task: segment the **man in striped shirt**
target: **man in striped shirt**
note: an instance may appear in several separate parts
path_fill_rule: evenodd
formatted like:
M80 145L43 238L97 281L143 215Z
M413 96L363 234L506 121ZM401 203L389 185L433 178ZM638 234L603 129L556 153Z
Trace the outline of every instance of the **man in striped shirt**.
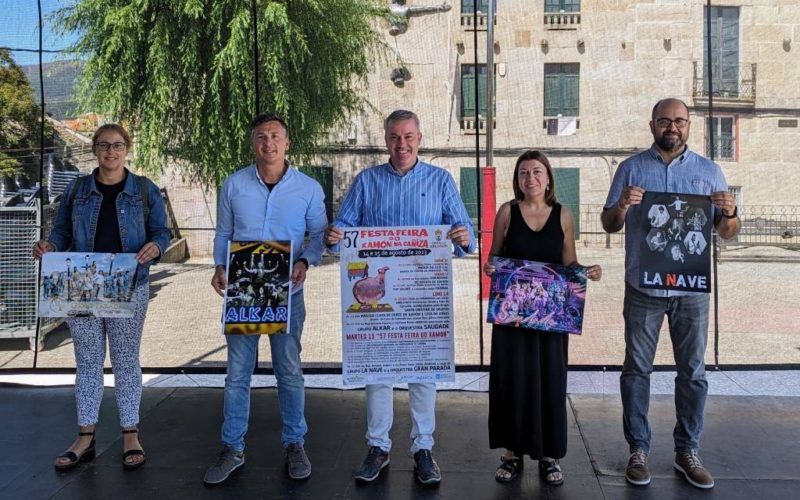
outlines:
M450 224L451 228L447 236L453 241L455 256L462 256L475 250L472 224L451 175L445 170L419 160L417 155L422 137L417 114L406 110L396 110L387 117L384 124L386 145L389 153L389 162L369 168L359 173L345 196L338 217L326 230L325 241L334 250L343 236L343 228ZM355 475L356 480L369 483L377 478L381 470L389 464L389 452L392 444L389 435L393 419L393 387L389 384L368 384L366 388L368 427L366 437L369 447L368 455ZM441 480L441 473L431 453L434 442L436 387L434 383L408 383L412 424L412 442L411 451L414 455L416 478L424 484L438 484Z

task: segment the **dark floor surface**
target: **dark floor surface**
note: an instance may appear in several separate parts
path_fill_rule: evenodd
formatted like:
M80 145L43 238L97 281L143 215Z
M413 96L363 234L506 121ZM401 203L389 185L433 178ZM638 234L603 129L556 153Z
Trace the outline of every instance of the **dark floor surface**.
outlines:
M97 436L98 458L70 473L57 473L51 465L56 455L68 446L75 433L73 392L70 387L42 388L0 386L0 498L17 499L57 498L94 499L145 498L149 500L218 498L401 499L443 498L461 500L514 498L613 499L670 499L693 498L738 499L798 499L800 490L800 398L782 397L713 396L708 399L701 457L718 482L712 491L691 488L672 468L673 401L670 396L654 396L651 405L653 448L650 465L654 478L649 488L627 486L623 476L628 451L621 432L621 409L618 396L570 395L569 453L562 461L566 483L560 488L545 487L538 479L535 462L527 460L523 477L512 485L501 485L492 480L500 451L488 449L487 393L439 392L435 456L442 469L443 481L437 489L415 484L410 453L408 399L406 391L395 392L394 446L391 465L374 484L358 485L351 475L366 453L364 391L308 390L306 402L309 431L306 448L313 465L312 478L300 483L285 478L275 389L254 389L245 467L221 486L205 488L202 475L218 450L223 390L195 388L145 388L141 411L142 442L147 453L147 463L141 470L125 471L121 466L121 440L112 389L106 389Z

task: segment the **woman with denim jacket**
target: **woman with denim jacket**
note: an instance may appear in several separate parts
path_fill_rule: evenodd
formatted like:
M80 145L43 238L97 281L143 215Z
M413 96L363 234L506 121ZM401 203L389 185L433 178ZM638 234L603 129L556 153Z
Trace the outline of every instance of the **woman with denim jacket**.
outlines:
M57 458L54 465L57 470L68 470L95 457L95 425L98 420L100 403L103 395L103 369L107 337L115 381L115 392L123 435L123 467L131 469L144 465L145 457L138 435L139 410L142 381L139 354L142 331L149 298L148 274L150 265L163 255L169 243L170 233L166 225L166 209L156 184L125 169L125 160L131 145L130 137L122 126L115 124L107 124L98 128L92 139L92 149L99 163L90 177L76 179L65 189L53 229L48 239L37 242L32 250L36 259L49 251L135 253L139 264L136 277L137 283L132 299L135 305L134 318L72 318L67 320L73 340L76 363L76 378L75 391L79 431L78 436L69 449ZM141 191L147 189L146 197ZM147 200L147 209L142 205Z

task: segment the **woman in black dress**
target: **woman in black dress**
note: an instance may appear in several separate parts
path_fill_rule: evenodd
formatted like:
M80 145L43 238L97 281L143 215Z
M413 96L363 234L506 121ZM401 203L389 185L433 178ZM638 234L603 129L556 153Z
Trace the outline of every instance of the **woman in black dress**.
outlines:
M558 460L566 454L567 428L566 401L568 335L504 325L493 325L490 382L489 432L491 448L506 448L494 478L500 482L511 482L522 472L524 454L538 461L540 478L550 485L562 485L563 477ZM491 254L483 271L490 276L495 270L490 258L495 256L574 266L578 266L575 249L572 212L556 202L553 171L545 155L537 151L527 151L517 159L513 182L515 199L502 205L498 211L494 227ZM599 281L602 271L599 265L587 267L587 278Z

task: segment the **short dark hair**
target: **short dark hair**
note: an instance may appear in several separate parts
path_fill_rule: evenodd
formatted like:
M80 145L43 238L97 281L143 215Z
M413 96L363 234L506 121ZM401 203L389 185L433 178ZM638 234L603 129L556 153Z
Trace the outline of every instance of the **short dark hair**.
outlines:
M687 112L687 117L689 114L689 108L687 104L681 99L675 98L669 97L671 98L665 98L658 101L654 106L651 112L651 119L654 120L656 119L656 113L659 107L664 104L668 102L677 102L683 105Z
M250 125L250 130L251 134L257 127L265 123L275 121L279 123L282 127L287 135L288 137L288 127L285 121L281 116L274 112L268 112L266 113L262 113L253 118Z
M524 200L524 194L520 188L519 179L519 172L520 166L524 161L533 160L537 161L543 164L546 168L549 181L549 190L546 190L545 197L545 201L548 206L555 206L556 200L555 189L556 191L555 179L552 168L549 161L545 155L539 151L535 150L528 150L521 155L517 160L514 171L512 182L515 200L520 201Z
M384 130L386 131L391 123L404 120L411 119L415 121L417 128L421 125L418 116L414 112L407 110L403 109L399 109L394 111L385 119L384 124Z
M92 148L93 150L100 135L107 131L112 131L116 132L121 135L126 145L126 149L130 149L132 144L131 138L125 128L120 125L116 123L107 123L97 128L93 135L92 140Z

